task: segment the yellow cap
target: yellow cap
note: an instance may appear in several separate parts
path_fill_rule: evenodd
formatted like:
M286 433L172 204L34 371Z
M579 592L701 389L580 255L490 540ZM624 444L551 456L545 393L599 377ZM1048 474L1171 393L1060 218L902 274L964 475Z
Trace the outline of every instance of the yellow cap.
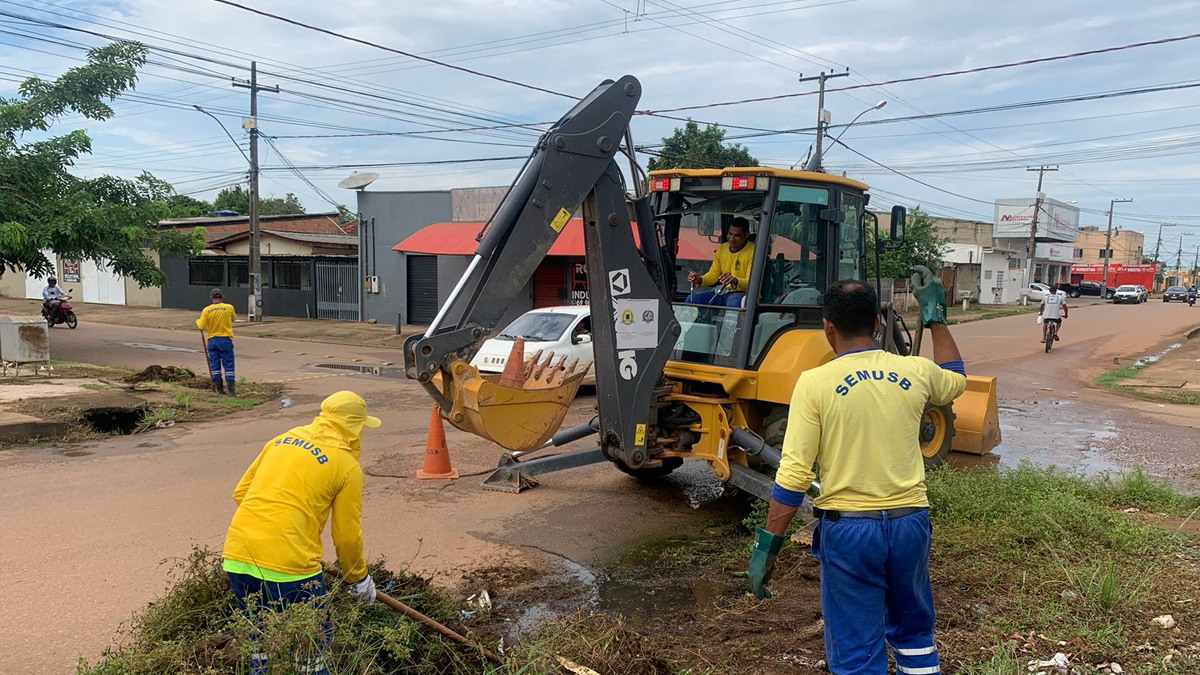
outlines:
M363 398L354 392L348 391L340 391L326 398L322 403L322 411L352 424L360 423L369 428L377 428L381 426L381 422L379 418L367 415L367 407Z

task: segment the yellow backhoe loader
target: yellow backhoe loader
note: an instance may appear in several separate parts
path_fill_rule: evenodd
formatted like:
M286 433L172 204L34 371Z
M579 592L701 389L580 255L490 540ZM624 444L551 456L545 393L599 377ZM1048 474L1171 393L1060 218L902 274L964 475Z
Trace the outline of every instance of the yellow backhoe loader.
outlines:
M704 460L722 482L766 500L786 428L789 399L799 374L835 357L821 329L822 290L835 279L867 280L868 259L904 240L904 207L893 208L890 233L881 236L877 218L868 209L868 185L824 172L751 167L642 172L635 162L629 124L641 94L640 82L630 76L601 84L545 133L484 231L476 255L427 332L405 341L406 374L424 385L450 423L509 449L485 486L518 492L534 475L606 461L639 478L663 477L689 458ZM522 387L501 386L498 376L480 374L469 362L484 340L492 337L511 300L523 288L573 214L582 205L590 293L598 417L588 424L560 430L587 367L548 359L529 359ZM989 453L1000 442L995 379L970 376L967 392L950 406L928 408L919 432L927 467L943 463L951 449L977 454ZM710 289L706 304L694 302L686 281L689 269L707 270L708 262L694 260L697 250L710 257L737 217L749 223L753 262L744 294L725 287ZM907 356L913 339L897 313L883 305L883 328L877 338L881 347ZM528 453L596 435L597 446L531 459ZM629 195L616 158L618 151L629 156L636 192Z

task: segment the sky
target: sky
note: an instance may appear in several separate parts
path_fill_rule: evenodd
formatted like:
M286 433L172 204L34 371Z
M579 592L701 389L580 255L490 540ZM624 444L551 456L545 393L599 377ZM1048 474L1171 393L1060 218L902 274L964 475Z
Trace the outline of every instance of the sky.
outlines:
M937 215L991 221L994 198L1033 197L1038 177L1026 168L1046 164L1060 168L1045 175L1044 193L1082 208L1081 225L1105 226L1111 198L1134 199L1115 206L1114 225L1146 232L1146 248L1152 252L1163 222L1163 252L1195 251L1200 242L1200 85L1200 57L1200 39L884 86L872 84L1200 33L1200 1L1138 3L1074 0L985 3L938 0L445 0L429 2L244 0L247 6L412 54L570 96L583 96L602 80L632 73L644 86L639 110L654 111L784 95L781 99L665 113L725 125L763 164L789 166L805 157L814 139L812 131L765 135L761 130L811 129L817 117L817 96L814 83L797 80L824 71L850 72L827 86L858 88L826 95L834 125L862 116L825 155L825 167L871 184L874 206L917 205ZM261 147L264 197L294 192L313 213L354 202L354 195L336 184L356 170L380 173L371 190L415 190L508 184L522 160L394 165L526 156L543 127L525 126L557 119L573 104L569 98L415 59L282 22L210 0L130 0L107 2L0 0L0 96L11 97L25 76L53 77L82 62L86 48L117 38L140 40L152 49L135 89L112 104L117 114L103 123L68 115L50 133L85 128L93 140L93 154L76 165L79 174L137 176L143 169L173 184L178 192L210 200L218 190L246 180L246 159L213 119L193 109L198 104L217 117L244 149L248 139L240 120L248 113L249 95L230 81L249 77L249 61L258 61L261 83L281 90L259 95L259 129L272 139ZM653 146L682 121L640 114L631 125L636 144ZM1105 98L1047 104L1050 100L1095 95ZM1112 96L1116 93L1165 87L1176 89Z

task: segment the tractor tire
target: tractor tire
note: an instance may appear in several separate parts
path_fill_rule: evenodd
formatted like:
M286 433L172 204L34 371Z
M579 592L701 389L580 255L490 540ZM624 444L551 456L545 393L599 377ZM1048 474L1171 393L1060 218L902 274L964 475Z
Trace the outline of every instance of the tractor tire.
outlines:
M927 405L921 423L919 439L921 452L926 470L937 468L946 463L950 452L955 431L954 425L955 416L951 405L939 406Z
M633 469L623 462L619 460L614 460L614 464L618 470L635 478L640 482L645 483L651 483L659 480L667 476L682 465L683 459L679 457L666 457L661 460L663 464L659 467Z
M788 420L789 406L777 405L765 416L763 421L762 436L766 443L776 450L782 451L782 447Z

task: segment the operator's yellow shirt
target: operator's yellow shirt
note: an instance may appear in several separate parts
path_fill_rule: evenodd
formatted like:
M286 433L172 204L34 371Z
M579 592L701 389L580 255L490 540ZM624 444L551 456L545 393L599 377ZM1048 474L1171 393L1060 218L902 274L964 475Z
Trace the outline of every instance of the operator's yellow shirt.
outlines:
M295 428L269 441L237 485L233 496L238 505L227 534L223 552L227 570L248 573L270 580L304 578L320 573L323 554L322 532L327 521L332 523L332 537L343 574L348 581L357 582L367 575L367 564L364 558L361 519L364 478L358 459L359 449L347 443L345 435L336 423L318 416L311 424ZM229 566L229 560L245 564Z
M803 494L814 480L814 462L820 466L821 495L813 502L821 509L841 511L861 511L928 506L923 460L919 447L919 427L926 404L947 405L965 391L966 376L944 369L925 358L900 356L878 349L847 353L826 364L801 374L793 393L776 484L786 490Z
M201 330L207 331L209 337L233 337L233 324L236 317L235 309L228 303L209 304L202 312L201 317L195 322Z
M716 250L714 259L709 271L702 276L702 286L714 286L722 274L729 273L734 277L737 283L736 291L744 292L747 290L754 254L755 247L753 243L747 241L737 253L731 252L728 242L721 244Z

